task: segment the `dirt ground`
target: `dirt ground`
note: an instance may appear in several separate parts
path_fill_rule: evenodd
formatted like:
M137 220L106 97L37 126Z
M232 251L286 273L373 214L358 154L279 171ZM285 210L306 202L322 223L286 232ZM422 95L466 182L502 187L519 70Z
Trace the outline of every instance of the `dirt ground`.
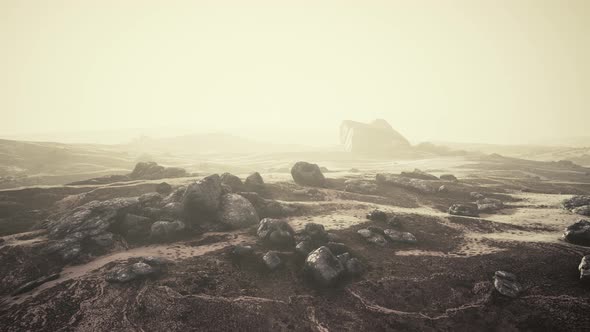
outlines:
M0 331L11 331L579 331L590 330L590 286L579 281L578 265L582 256L590 253L590 248L573 245L560 240L564 227L582 218L560 208L561 201L573 195L590 193L590 174L586 168L564 169L562 164L534 162L523 166L520 162L493 159L474 162L423 161L398 165L373 164L357 165L361 172L350 172L346 165L325 174L330 183L311 198L298 195L301 188L284 173L262 174L267 183L266 197L298 205L298 212L285 218L297 231L309 222L321 223L349 248L350 253L361 260L367 271L359 277L344 279L335 287L317 288L303 277L303 259L290 250L280 251L284 265L276 271L269 271L258 258L237 261L230 253L232 245L251 244L258 255L269 250L256 240L256 227L229 232L205 233L171 243L139 245L108 253L78 264L65 265L42 251L46 239L40 219L27 220L27 226L5 224L18 223L23 217L5 217L0 245ZM453 173L460 179L456 183L442 182L449 190L444 193L424 194L398 187L380 187L375 195L344 192L344 180L351 178L374 179L376 172L410 170L417 165L434 174ZM21 214L32 209L45 211L54 201L83 192L96 199L137 195L154 190L154 183L134 183L101 187L68 188L52 187L34 193L47 200L39 202L18 190L1 192L5 201L28 202ZM396 216L396 229L413 233L417 239L416 244L392 244L382 247L367 243L356 231L369 226L390 228L386 223L366 220L365 214L376 208ZM148 255L167 257L174 262L158 275L121 284L107 283L104 276L115 267ZM473 201L470 192L478 192L505 201L505 209L476 218L451 216L445 211L454 203ZM515 273L525 288L518 298L507 298L495 291L492 277L497 269ZM10 296L12 290L28 281L60 271L60 277L22 295ZM178 179L171 184L178 185L193 179Z

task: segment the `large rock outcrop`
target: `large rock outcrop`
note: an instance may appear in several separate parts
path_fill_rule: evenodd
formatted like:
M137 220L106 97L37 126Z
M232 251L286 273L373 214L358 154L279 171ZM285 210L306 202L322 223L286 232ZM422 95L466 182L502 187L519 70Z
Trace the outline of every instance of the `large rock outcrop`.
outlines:
M378 119L368 124L347 120L343 121L340 127L340 141L346 151L356 153L375 155L387 155L393 153L398 149L402 148L406 148L410 145L407 139L393 129L388 122L382 119Z

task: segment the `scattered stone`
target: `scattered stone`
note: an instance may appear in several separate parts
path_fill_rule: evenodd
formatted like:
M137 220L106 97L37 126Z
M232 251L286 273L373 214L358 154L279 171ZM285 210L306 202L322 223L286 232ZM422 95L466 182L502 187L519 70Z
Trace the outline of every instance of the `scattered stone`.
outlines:
M421 170L416 168L413 172L401 172L400 176L410 178L425 180L440 180L436 176L432 175Z
M14 296L22 294L30 291L49 281L55 280L59 278L60 274L59 273L55 273L47 276L44 276L35 280L28 282L21 286L16 289L11 295Z
M364 180L349 179L345 181L345 191L348 192L363 194L368 195L373 195L377 193L378 189L376 183L370 181Z
M137 275L138 276L145 276L153 274L157 271L157 270L150 265L143 262L138 262L131 265L131 272Z
M446 181L450 181L455 182L459 180L452 174L444 174L439 177L442 180Z
M277 253L278 252L272 251L268 251L262 258L264 262L268 269L272 271L273 270L277 269L281 264L282 263L281 259Z
M244 186L249 190L257 192L262 190L265 188L265 184L263 179L259 172L254 172L246 178L245 183L244 181Z
M522 287L518 281L516 275L508 272L502 271L496 271L494 277L494 285L497 291L501 294L508 297L515 298L519 296L522 291Z
M438 189L437 191L440 193L447 193L449 191L447 187L445 185L441 185Z
M481 199L476 202L477 206L479 212L490 213L496 212L504 207L504 205L502 201L498 199L488 198L485 198Z
M233 192L236 192L243 191L244 187L242 180L238 177L230 173L223 173L220 178L221 179L221 183L228 186L232 189Z
M219 214L219 221L224 224L228 225L235 229L249 226L258 223L260 219L259 218L255 208L247 199L240 195L236 194L226 194L221 197L221 200Z
M571 243L586 246L590 246L590 221L582 219L571 225L566 228L563 235L564 240Z
M172 191L172 186L164 181L156 186L156 192L162 195L167 195L171 193Z
M315 249L312 244L311 241L307 240L302 240L304 241L300 241L296 246L295 251L301 255L307 257L311 251L313 251Z
M139 276L133 272L130 267L126 266L126 267L119 268L118 270L112 272L106 276L106 280L109 282L118 283L125 283L133 280L137 278Z
M372 221L379 221L383 222L387 221L388 217L387 213L383 211L376 209L367 214L366 218Z
M291 226L284 220L278 219L265 218L260 221L259 226L257 232L258 237L263 241L275 247L281 247L292 246L294 242L294 235L295 233Z
M302 161L299 161L292 167L291 172L293 178L296 183L303 186L324 187L326 183L326 180L322 172L317 164L313 164Z
M184 208L186 215L194 218L191 219L199 219L202 214L210 215L214 213L218 210L220 203L220 198L222 193L221 182L219 175L213 174L189 185L186 189L183 200Z
M470 204L459 203L458 204L454 204L449 208L448 213L452 215L464 216L473 217L478 217L479 215L477 205L469 203Z
M477 200L485 198L486 197L482 194L478 192L471 192L470 195L471 198Z
M305 262L304 273L311 279L321 286L330 286L335 284L345 271L344 267L338 258L335 257L328 247L322 246L309 254Z
M580 272L580 280L584 282L586 282L590 281L590 255L585 255L582 259L580 264L578 268Z
M153 239L162 240L170 240L174 238L182 232L185 228L185 224L181 221L177 220L178 221L160 221L154 222L151 226L151 230L150 234Z
M376 233L368 229L362 229L357 231L357 233L363 237L367 242L375 244L380 246L384 246L388 243L387 242L385 238L382 234Z
M385 229L384 232L386 236L390 241L395 242L405 243L412 244L416 243L417 241L414 235L408 232L403 232L391 229Z

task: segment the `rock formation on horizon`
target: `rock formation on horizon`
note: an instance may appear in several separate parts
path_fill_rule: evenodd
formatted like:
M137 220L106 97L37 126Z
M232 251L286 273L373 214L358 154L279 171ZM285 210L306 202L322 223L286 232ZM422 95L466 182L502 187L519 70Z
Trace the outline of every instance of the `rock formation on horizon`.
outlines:
M349 120L343 121L340 127L340 141L346 151L356 153L375 155L386 155L394 153L396 150L409 148L410 144L409 141L399 133L386 121L382 119L377 119L368 124Z

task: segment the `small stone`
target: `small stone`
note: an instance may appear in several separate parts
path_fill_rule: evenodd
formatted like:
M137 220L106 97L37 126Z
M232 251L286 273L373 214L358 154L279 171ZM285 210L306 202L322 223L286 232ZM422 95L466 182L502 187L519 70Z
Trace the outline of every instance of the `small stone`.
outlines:
M590 255L585 255L582 259L580 264L578 268L580 272L580 280L584 282L586 282L590 281Z
M414 235L408 232L404 232L398 231L391 229L386 229L384 232L387 238L393 242L407 243L412 244L417 242L417 241Z
M356 258L350 258L346 263L345 265L347 273L352 276L360 276L365 271L364 267L360 261Z
M273 251L269 251L262 258L265 264L270 270L274 270L278 268L281 264L282 262L280 258L277 253L278 252Z
M243 257L250 256L254 254L254 250L251 246L247 245L236 245L233 249L232 251L232 255L239 257Z
M515 298L519 296L522 291L522 287L518 281L516 275L508 272L502 271L496 271L494 277L494 285L497 291L501 294L508 297Z
M388 214L383 211L376 209L367 214L366 218L372 221L381 221L383 222L387 220L388 218Z
M156 272L156 270L151 266L143 262L137 262L139 263L134 263L131 267L131 271L137 275L140 276L144 276L152 274Z

